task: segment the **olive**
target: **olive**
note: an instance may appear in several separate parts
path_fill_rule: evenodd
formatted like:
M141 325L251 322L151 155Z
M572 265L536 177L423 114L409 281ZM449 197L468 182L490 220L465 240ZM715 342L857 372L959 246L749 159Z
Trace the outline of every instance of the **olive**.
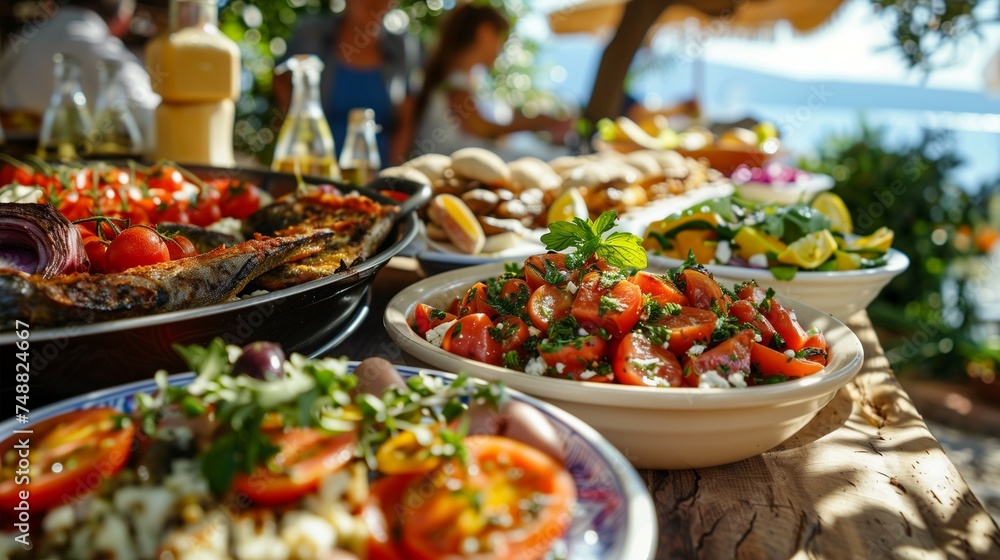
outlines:
M243 374L259 380L271 380L284 378L284 367L285 355L279 344L268 342L253 342L243 347L243 352L233 365L232 371L233 375Z

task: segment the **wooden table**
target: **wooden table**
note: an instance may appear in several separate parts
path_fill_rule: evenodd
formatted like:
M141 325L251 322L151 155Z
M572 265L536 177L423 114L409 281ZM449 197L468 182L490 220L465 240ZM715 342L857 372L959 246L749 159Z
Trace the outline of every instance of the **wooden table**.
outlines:
M864 344L866 360L860 373L808 425L784 444L759 456L722 467L680 471L640 471L653 498L659 523L658 558L918 558L1000 558L1000 530L958 473L895 378L865 312L854 316L849 324ZM382 322L385 305L399 290L420 279L414 260L396 257L374 280L372 309L363 326L335 350L354 359L377 355L403 364L403 354L387 335Z

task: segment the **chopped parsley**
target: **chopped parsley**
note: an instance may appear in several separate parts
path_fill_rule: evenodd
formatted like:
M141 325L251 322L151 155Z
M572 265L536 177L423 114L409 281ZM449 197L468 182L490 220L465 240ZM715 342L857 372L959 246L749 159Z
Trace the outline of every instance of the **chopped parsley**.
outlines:
M511 350L503 354L502 359L503 366L507 368L518 370L522 369L523 363L522 365L520 354L515 350Z
M604 295L600 297L598 309L598 316L603 317L609 312L619 312L624 309L624 305L618 300L608 295Z
M430 311L429 315L430 319L435 320L442 320L446 318L447 314L448 313L443 310L435 308Z

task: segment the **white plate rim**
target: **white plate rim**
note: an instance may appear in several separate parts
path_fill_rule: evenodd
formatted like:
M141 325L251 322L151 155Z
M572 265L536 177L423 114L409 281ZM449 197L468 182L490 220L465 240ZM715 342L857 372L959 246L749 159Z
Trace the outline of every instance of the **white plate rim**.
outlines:
M759 279L764 277L773 282L812 283L826 283L832 281L867 277L899 274L906 270L910 263L909 259L906 254L890 247L886 264L878 267L845 271L797 271L792 280L780 280L774 277L769 269L737 266L712 264L703 266L715 275L724 278ZM647 256L649 267L658 269L675 268L681 265L684 261L674 258L654 254L647 251Z

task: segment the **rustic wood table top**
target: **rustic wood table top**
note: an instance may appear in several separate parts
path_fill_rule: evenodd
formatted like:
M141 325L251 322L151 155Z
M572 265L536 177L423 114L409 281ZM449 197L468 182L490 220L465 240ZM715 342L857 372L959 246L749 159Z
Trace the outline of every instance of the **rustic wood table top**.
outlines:
M783 444L756 457L722 467L677 471L640 470L655 504L659 529L658 558L1000 558L1000 530L945 454L894 375L865 312L855 315L848 324L862 341L866 358L861 372L807 426ZM382 323L386 304L397 292L421 278L414 260L396 257L377 277L373 285L371 309L363 325L333 352L355 359L379 355L397 363L406 363L400 349L390 339Z

